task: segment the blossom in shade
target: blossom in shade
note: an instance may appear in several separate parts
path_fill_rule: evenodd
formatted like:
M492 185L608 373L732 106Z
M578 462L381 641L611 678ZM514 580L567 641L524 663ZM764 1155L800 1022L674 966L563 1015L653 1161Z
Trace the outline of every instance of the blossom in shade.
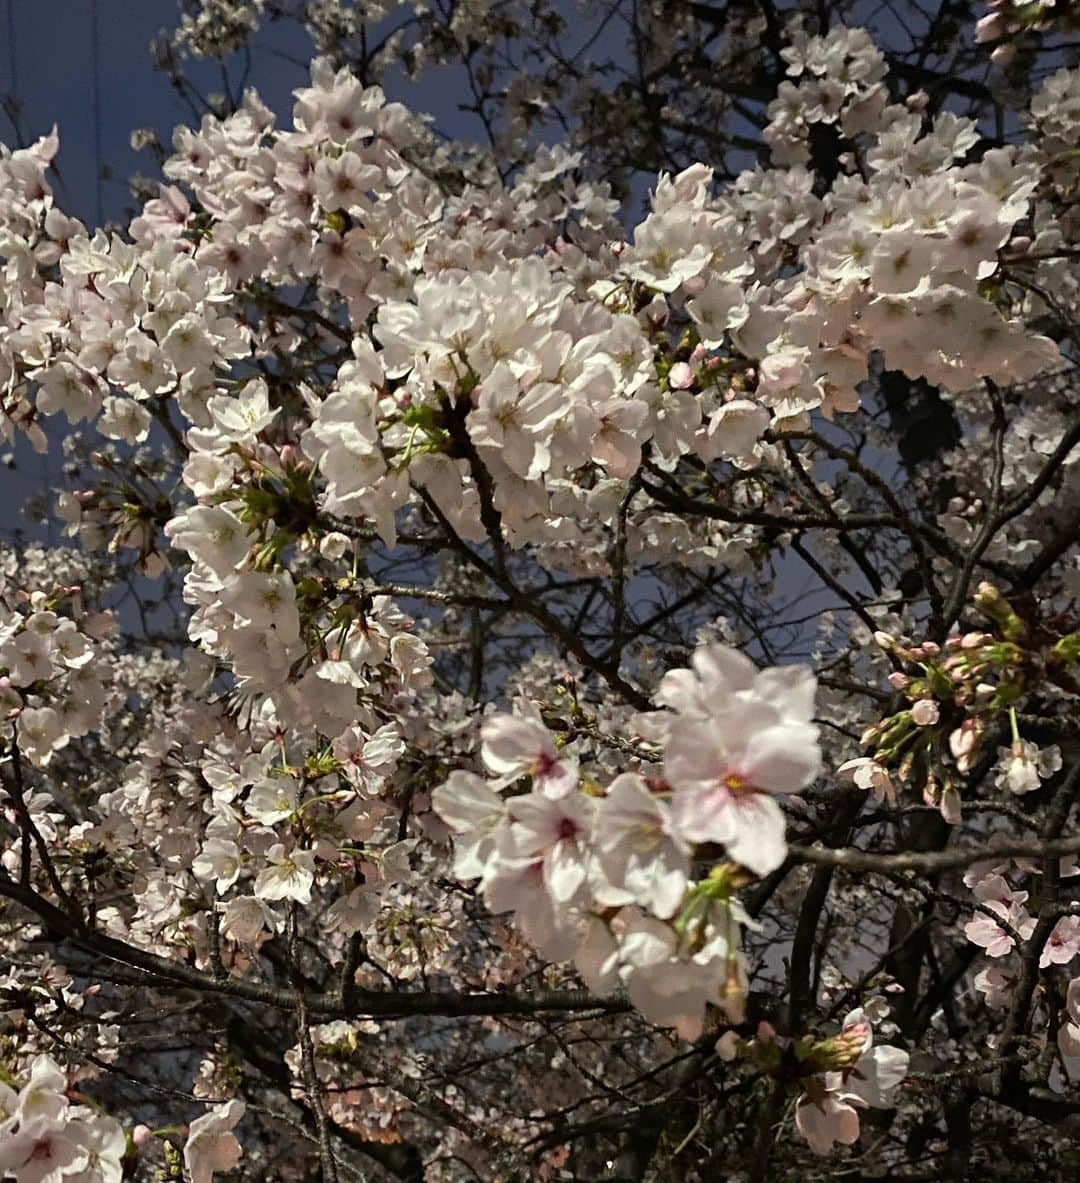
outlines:
M192 1183L209 1183L216 1173L229 1171L237 1166L242 1156L242 1147L232 1131L242 1117L245 1110L244 1103L235 1099L215 1107L191 1123L183 1152L184 1162Z

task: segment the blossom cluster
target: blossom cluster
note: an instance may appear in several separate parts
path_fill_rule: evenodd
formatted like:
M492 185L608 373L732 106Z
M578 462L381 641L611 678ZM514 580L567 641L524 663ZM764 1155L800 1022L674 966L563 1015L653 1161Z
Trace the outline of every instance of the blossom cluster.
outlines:
M805 667L779 667L757 672L743 653L714 643L695 650L690 668L669 671L661 682L655 700L664 709L639 718L640 735L659 749L656 769L622 772L605 787L582 777L573 752L560 748L536 711L523 702L515 715L489 715L482 728L481 759L492 780L460 769L433 793L433 805L455 836L455 873L464 880L478 879L485 901L493 911L513 911L528 938L554 961L572 957L589 986L603 995L622 985L635 1006L654 1022L676 1027L689 1038L701 1031L706 1004L721 1006L732 1016L742 1013L744 972L739 949L739 929L750 922L732 892L746 875L763 875L779 866L785 856L784 817L776 795L799 793L813 781L821 764L817 727L811 723L816 682ZM707 851L722 846L730 862L720 862ZM527 777L528 791L506 793Z
M25 1084L18 1091L0 1080L0 1174L19 1183L117 1183L124 1177L127 1142L120 1123L88 1105L70 1102L67 1076L53 1058L43 1054L34 1060Z
M859 1109L890 1107L895 1103L895 1091L907 1075L910 1055L900 1047L874 1044L873 1019L888 1013L881 999L870 999L865 1006L847 1013L837 1034L822 1038L807 1035L796 1042L780 1037L770 1023L760 1021L752 1039L740 1039L733 1031L720 1038L717 1050L724 1060L744 1059L779 1079L785 1079L796 1095L795 1126L817 1155L828 1155L836 1143L850 1145L857 1142L860 1134Z
M1069 244L1075 240L1075 70L1048 79L1030 107L1031 144L988 146L977 122L918 95L891 102L886 57L863 30L794 27L760 165L724 184L701 162L658 176L644 217L628 226L582 152L549 145L504 178L461 164L449 185L425 120L324 57L283 123L253 92L175 133L162 187L122 233L89 229L57 209L48 177L58 138L0 154L0 425L43 449L60 432L76 487L57 510L100 568L35 549L0 553L0 705L4 706L0 897L33 917L0 934L0 949L19 951L0 987L17 1025L11 1085L0 1086L0 1168L21 1183L116 1183L149 1138L78 1102L76 1079L43 1054L55 1025L93 1065L113 1063L124 978L82 990L101 949L158 996L172 980L280 1008L266 1019L287 1100L358 1139L389 1146L433 1107L410 1102L439 1078L418 1067L429 1049L488 1064L505 1050L499 1028L458 1040L442 1014L513 1015L518 989L544 975L613 1020L630 1088L663 1075L671 1034L716 1050L795 1105L795 1127L817 1154L858 1140L860 1110L892 1106L910 1061L860 972L824 1013L796 997L763 1013L751 987L797 957L776 917L798 913L808 993L863 963L885 899L829 863L899 856L874 849L914 794L954 826L986 814L1030 821L1061 781L1080 661L1079 568L1056 582L1046 604L1025 592L1069 545L1069 497L1080 485L1068 351L1045 327L1080 305ZM239 1122L267 1114L215 1011L193 1060L195 1097L213 1104L175 1143L160 1135L167 1173L203 1183L240 1162ZM1042 907L1043 861L1001 857L968 872L976 906L963 934L993 961L974 981L992 1009L1010 1005ZM939 460L956 493L923 497L874 470L887 445L882 373L933 386L968 442ZM1066 1076L1080 1059L1079 918L1062 911L1036 959ZM183 36L196 52L227 53L273 5L189 3ZM803 561L832 603L788 628L765 604L783 598L788 562ZM816 860L821 882L866 924L825 926L804 889ZM506 1137L541 1138L536 1072L521 1083ZM428 1158L452 1161L481 1104L469 1095ZM600 1045L558 1049L585 1080L605 1069ZM826 766L878 798L863 820L861 796L821 781ZM73 933L79 973L40 952ZM1016 595L984 581L964 606L983 571L1004 571ZM524 1063L564 1063L530 1039ZM424 1020L394 1034L379 1015ZM137 616L138 654L117 634ZM897 898L923 886L893 873Z
M975 37L978 42L994 43L991 59L998 64L1004 66L1012 62L1018 51L1018 43L1025 34L1045 33L1051 30L1061 34L1067 34L1076 28L1077 22L1075 5L1066 0L1062 4L1055 0L1039 0L1018 4L1011 0L989 0L988 11L976 24Z
M7 604L0 623L0 666L5 670L0 685L4 709L16 717L20 748L33 765L46 767L55 752L68 744L72 738L84 736L99 727L106 700L94 638L84 630L107 627L108 618L86 621L81 628L74 618L55 611L63 605L78 609L78 587L61 588L54 597L40 590L26 602Z
M465 541L476 541L494 518L510 546L534 545L565 557L596 549L644 455L667 470L685 455L750 467L770 459L766 432L800 428L818 407L827 415L857 409L871 355L958 392L985 378L1014 383L1059 362L1057 345L1025 328L1008 293L993 282L1001 253L1028 212L1039 181L1039 162L1016 148L993 149L975 163L958 164L978 138L974 123L943 112L927 127L920 112L880 103L849 128L866 172L844 171L822 198L805 163L744 173L730 189L714 192L711 169L699 164L658 182L646 217L622 243L604 188L574 179L580 156L549 148L509 187L470 190L450 200L408 158L425 130L404 108L323 61L313 66L312 85L297 92L293 130L283 130L253 93L231 117L205 116L199 131L179 129L165 171L173 182L132 224L133 243L86 230L55 210L45 174L56 137L12 155L5 221L24 292L8 305L3 364L11 379L8 421L38 431L36 412L94 418L106 437L138 443L174 404L194 426L186 482L200 500L217 504L260 485L264 469L320 473L313 500L324 511L371 523L392 543L396 517L407 505L433 504ZM284 419L236 371L298 346L300 313L278 290L307 282L318 286L322 345L337 344L336 377L321 395L310 389ZM880 60L862 34L836 29L791 50L791 71L819 78L837 70L880 96ZM661 558L716 555L717 539L704 522L688 537L639 491L627 506L631 551ZM262 315L260 325L239 323L230 300L240 291Z
M977 910L964 927L966 939L981 948L990 962L974 976L974 984L987 1006L993 1010L1008 1011L1014 1004L1022 977L1015 958L1034 934L1037 921L1028 909L1030 890L1040 891L1041 867L1030 860L990 858L970 868L963 881L974 893ZM1075 1080L1080 1070L1080 976L1076 976L1076 960L1080 953L1080 916L1065 913L1053 925L1038 956L1039 970L1049 971L1063 980L1063 1004L1056 1027L1056 1040L1060 1066L1068 1081ZM1080 873L1073 857L1060 860L1059 877L1070 880Z
M905 706L867 729L861 741L873 754L849 760L837 770L883 800L896 800L896 780L921 788L925 803L939 808L946 821L957 822L961 816L963 778L982 756L986 737L1000 729L1003 718L1009 719L1012 744L1000 748L995 783L1015 794L1033 792L1062 767L1061 750L1052 744L1042 749L1019 735L1017 713L1027 692L1050 671L1059 681L1058 692L1064 706L1078 690L1071 678L1080 653L1080 638L1076 633L1054 634L1031 618L1025 620L991 583L982 583L974 596L974 606L990 623L990 631L975 630L949 636L943 646L931 641L907 645L886 633L879 633L875 640L897 662L888 682L908 700Z

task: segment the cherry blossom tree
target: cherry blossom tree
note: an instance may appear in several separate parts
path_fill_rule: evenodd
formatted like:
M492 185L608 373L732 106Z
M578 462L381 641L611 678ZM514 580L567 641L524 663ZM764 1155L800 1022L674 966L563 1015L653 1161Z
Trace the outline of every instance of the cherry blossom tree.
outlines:
M545 4L354 6L335 0L184 0L179 27L155 51L194 116L159 153L160 181L124 222L93 230L59 208L50 181L58 134L0 153L0 421L7 438L65 455L67 483L48 506L68 541L50 549L21 532L0 550L0 947L0 1178L20 1183L175 1180L640 1181L1075 1177L1080 1095L1080 466L1080 80L1070 5L859 9L853 5L585 4L578 19ZM234 82L268 21L304 24L314 54L286 112ZM385 92L427 69L454 70L487 142L464 144ZM193 56L222 60L223 94L202 96L186 75Z

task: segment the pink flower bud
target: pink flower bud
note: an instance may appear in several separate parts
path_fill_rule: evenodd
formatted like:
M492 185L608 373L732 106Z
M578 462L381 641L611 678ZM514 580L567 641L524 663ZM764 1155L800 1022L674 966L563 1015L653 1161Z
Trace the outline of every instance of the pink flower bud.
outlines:
M991 59L996 65L1003 66L1007 65L1012 61L1016 54L1016 47L1013 43L1009 42L1000 45L992 52Z
M977 738L973 722L966 719L963 724L952 732L949 737L949 746L951 754L958 759L971 753L975 746Z
M911 713L913 721L920 726L932 726L938 722L940 714L938 703L932 699L921 699L913 705Z
M981 18L975 26L975 40L980 43L996 40L1003 36L1005 32L1005 24L1001 12L991 12Z
M962 808L961 799L956 789L950 785L942 793L940 803L940 812L942 817L948 824L953 825L959 824L962 819Z
M689 365L684 362L676 362L670 369L668 377L669 384L672 389L684 390L688 389L694 384L695 376Z
M718 1056L723 1062L732 1062L737 1056L741 1041L735 1030L729 1030L716 1041L715 1049Z

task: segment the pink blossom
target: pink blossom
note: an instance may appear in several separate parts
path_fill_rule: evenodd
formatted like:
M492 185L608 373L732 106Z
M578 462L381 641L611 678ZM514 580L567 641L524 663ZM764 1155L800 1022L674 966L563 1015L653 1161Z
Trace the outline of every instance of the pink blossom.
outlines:
M215 1173L230 1171L236 1167L242 1156L242 1147L232 1131L244 1114L245 1104L238 1100L231 1100L223 1105L217 1106L192 1122L184 1148L184 1162L193 1183L210 1183Z
M940 715L938 703L932 699L920 699L912 705L911 712L913 721L920 726L931 726L937 723Z
M836 770L839 775L849 776L858 788L872 792L876 800L894 803L897 799L896 790L888 770L869 757L858 757L841 764Z
M1046 968L1051 965L1067 965L1080 951L1080 917L1066 916L1060 919L1051 932L1043 948L1040 959L1040 968Z
M987 911L994 913L1025 941L1034 930L1035 921L1018 903L1010 906L998 900L990 899L982 903L982 909L964 926L964 934L969 941L983 948L989 957L1001 957L1007 955L1015 946L1015 937L988 915Z
M860 1128L857 1110L846 1097L832 1093L825 1093L815 1100L804 1094L797 1103L795 1117L796 1127L815 1153L824 1156L829 1154L834 1144L852 1145L858 1140Z
M489 716L482 725L482 757L486 766L500 778L499 784L508 784L524 775L531 776L539 790L554 798L564 796L576 789L578 777L576 761L558 756L552 735L537 717L501 715Z

